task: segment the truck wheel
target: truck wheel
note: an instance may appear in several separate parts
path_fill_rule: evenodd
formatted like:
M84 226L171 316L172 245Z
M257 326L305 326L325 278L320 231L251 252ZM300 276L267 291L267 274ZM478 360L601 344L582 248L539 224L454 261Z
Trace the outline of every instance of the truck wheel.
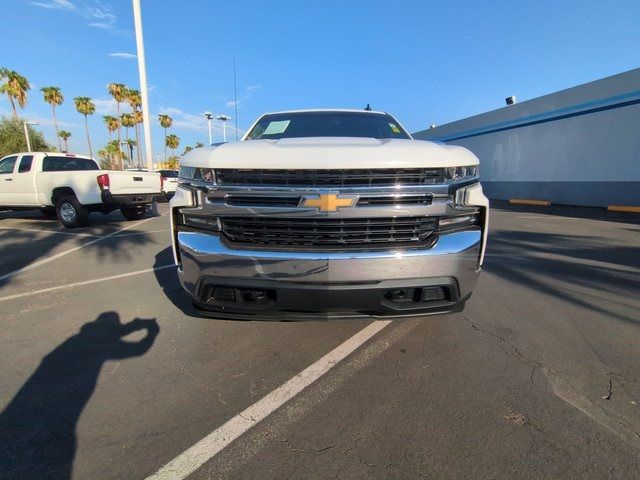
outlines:
M56 207L50 206L48 207L44 207L40 208L41 213L46 217L55 217L56 215Z
M56 215L61 224L68 228L74 228L86 226L88 219L88 210L82 205L80 203L75 196L68 195L70 196L64 196L58 199L56 203Z
M146 211L146 207L131 207L121 208L121 212L124 217L128 220L138 220L144 217Z

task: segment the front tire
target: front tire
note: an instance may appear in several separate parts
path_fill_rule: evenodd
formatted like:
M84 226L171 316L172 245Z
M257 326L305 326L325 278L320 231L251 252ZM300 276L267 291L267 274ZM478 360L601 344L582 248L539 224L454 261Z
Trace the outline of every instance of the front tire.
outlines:
M141 207L131 207L121 208L121 212L124 217L128 220L139 220L143 218L145 214L146 210L145 206Z
M64 196L57 200L56 205L56 215L60 223L67 228L76 228L86 226L88 219L88 212L87 208L80 204L76 197L71 195L67 196Z

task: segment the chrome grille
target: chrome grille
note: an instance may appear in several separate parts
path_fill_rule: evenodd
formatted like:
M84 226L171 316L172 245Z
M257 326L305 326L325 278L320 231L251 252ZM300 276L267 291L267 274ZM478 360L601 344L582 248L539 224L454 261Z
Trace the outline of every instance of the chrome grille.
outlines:
M302 199L302 195L258 195L230 194L225 197L224 201L226 205L235 206L260 207L297 207ZM431 205L433 198L431 194L397 195L390 194L388 195L360 195L356 207L416 205ZM215 197L212 201L216 201Z
M218 186L281 186L288 187L292 186L317 187L363 187L409 185L430 185L444 182L446 178L446 168L396 168L392 169L337 169L333 170L321 169L215 169Z
M262 245L307 247L379 247L393 245L425 244L434 231L436 224L434 218L424 217L403 217L360 219L248 217L221 217L222 233L233 242Z

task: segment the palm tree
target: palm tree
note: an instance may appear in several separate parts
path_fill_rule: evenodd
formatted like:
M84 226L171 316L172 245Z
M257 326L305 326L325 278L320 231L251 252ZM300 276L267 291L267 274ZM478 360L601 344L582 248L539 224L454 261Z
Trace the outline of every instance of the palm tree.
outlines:
M117 111L117 117L120 118L120 103L124 102L126 98L126 94L127 88L124 84L118 83L107 83L107 89L109 93L114 99L116 101ZM120 145L121 139L121 130L122 129L118 128L118 145Z
M173 120L169 115L165 114L161 114L157 116L161 127L164 128L165 144L164 156L165 162L167 158L167 154L166 150L167 146L166 143L167 133L167 129L171 127L172 125Z
M104 121L109 133L109 148L105 148L104 151L112 155L111 160L112 160L116 157L120 159L120 166L123 170L122 155L115 155L116 152L113 147L113 132L120 128L120 119L110 115L106 115L102 117ZM120 148L117 140L115 141L116 149Z
M44 97L44 101L52 106L52 110L54 123L59 149L62 150L57 121L56 114L56 107L62 104L64 100L64 97L59 87L51 86L49 87L44 87L40 89Z
M135 122L136 145L140 144L139 131L139 125L142 121L142 114L139 110L142 104L141 96L139 91L134 89L127 89L126 94L126 101L131 107ZM138 164L141 165L141 156L139 145L137 149L137 156Z
M75 97L74 100L75 106L77 111L83 115L85 119L85 131L86 133L90 156L93 157L93 155L89 132L87 119L88 115L92 115L95 111L95 105L89 97Z
M108 130L109 136L109 142L113 141L113 132L120 128L120 122L119 118L109 115L104 115L103 120Z
M173 153L174 156L175 154L175 149L177 149L180 143L180 138L178 137L174 134L171 134L166 137L165 141L165 145L171 149L172 149Z
M59 137L60 138L64 141L65 147L65 152L68 152L68 140L72 135L70 132L62 130L61 129L58 133Z
M124 142L127 144L128 150L130 153L131 160L130 161L130 167L133 167L133 151L134 147L137 147L137 143L134 139L128 139ZM140 167L139 163L138 166Z
M30 88L30 84L26 78L15 71L4 68L0 68L0 79L4 80L4 83L0 84L0 94L5 93L9 100L12 107L14 117L18 120L18 116L15 103L17 103L20 108L24 108L27 102L27 93Z
M125 128L126 141L128 145L129 139L129 128L130 128L135 126L135 119L133 113L125 113L120 116L122 126L125 127ZM129 162L133 162L133 158L131 158Z

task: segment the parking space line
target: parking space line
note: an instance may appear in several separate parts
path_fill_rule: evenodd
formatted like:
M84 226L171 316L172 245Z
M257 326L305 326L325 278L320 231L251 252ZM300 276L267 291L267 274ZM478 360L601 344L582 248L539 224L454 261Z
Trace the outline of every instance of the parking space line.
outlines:
M73 232L54 230L38 229L26 228L4 227L0 227L0 230L15 231L20 231L35 232L44 233L59 234L77 236L98 237L98 235L89 234L77 232Z
M129 236L142 235L154 233L161 233L168 232L171 230L169 229L165 229L161 230L145 231L129 233L115 235L114 237L120 238L123 237Z
M192 473L244 433L248 431L329 371L390 323L390 320L375 321L354 335L343 343L254 404L250 406L165 465L153 475L149 476L146 480L159 480L163 479L182 480Z
M83 248L97 243L105 239L112 237L121 232L133 228L153 219L158 217L151 217L146 219L145 219L103 236L94 239L86 243L43 259L4 275L0 276L0 281L1 281L11 278L45 264L49 263L62 257L75 252Z
M80 286L83 286L107 281L119 279L166 269L176 267L175 263L174 264L151 268L116 275L67 284L43 289L0 297L0 302L19 298L23 297L36 295L64 289L68 289Z

